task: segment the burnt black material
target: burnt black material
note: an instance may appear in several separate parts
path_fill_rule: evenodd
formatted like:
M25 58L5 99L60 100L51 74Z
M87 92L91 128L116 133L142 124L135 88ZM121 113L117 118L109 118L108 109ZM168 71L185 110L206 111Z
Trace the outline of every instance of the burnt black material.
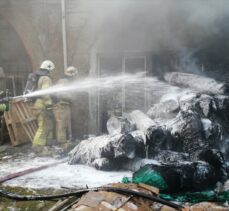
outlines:
M152 126L148 128L146 132L147 146L148 144L150 148L154 150L153 151L157 152L164 149L164 150L167 149L167 144L170 140L170 134L167 130L160 126Z
M187 153L177 152L169 150L162 150L156 154L153 158L154 159L161 162L165 163L169 162L182 161L189 161L190 159L189 154Z
M208 149L201 151L199 155L198 154L199 159L207 162L214 167L216 174L219 179L224 182L228 179L227 166L222 152L216 149Z
M204 131L200 116L197 113L190 110L186 110L188 111L180 111L176 118L174 120L172 124L170 125L173 137L176 142L180 142L182 146L182 152L187 153L188 153L193 157L194 157L196 152L203 149L208 148L209 144L206 140L204 136Z
M221 181L221 179L217 173L217 169L208 163L203 161L199 161L195 162L175 162L159 164L147 164L148 168L152 170L152 172L156 172L160 174L164 179L166 182L168 187L166 191L164 192L173 193L177 193L183 191L201 191L206 190L210 188L212 189L218 181Z
M97 167L101 164L106 169L110 162L111 163L117 161L115 160L120 160L128 158L134 158L135 156L135 144L133 136L131 134L121 135L123 134L118 134L113 136L109 135L106 135L87 139L78 144L69 154L68 164L73 164L87 164L92 166L96 165L92 163L95 161Z

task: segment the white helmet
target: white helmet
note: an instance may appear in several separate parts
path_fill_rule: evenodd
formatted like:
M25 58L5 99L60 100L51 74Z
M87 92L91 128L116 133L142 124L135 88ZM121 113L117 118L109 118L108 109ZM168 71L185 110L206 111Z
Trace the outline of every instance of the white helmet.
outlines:
M55 66L53 62L49 60L44 60L46 61L43 61L40 67L40 69L45 69L49 71L49 72L55 69Z
M72 77L78 74L78 69L73 66L70 66L66 68L64 72L66 76L71 76Z

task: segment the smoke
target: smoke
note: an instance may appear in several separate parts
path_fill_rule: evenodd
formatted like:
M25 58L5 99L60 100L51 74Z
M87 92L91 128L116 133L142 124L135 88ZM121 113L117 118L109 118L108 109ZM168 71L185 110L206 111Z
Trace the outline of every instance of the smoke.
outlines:
M199 49L185 49L181 51L180 52L179 54L180 58L178 64L176 64L175 69L181 72L191 72L196 74L200 73L200 67L199 67L197 59L193 56L198 50ZM202 71L203 73L203 70Z
M94 1L88 0L86 1L80 1L81 8L87 9L88 14L91 14L88 20L83 35L85 39L91 39L91 42L94 42L97 50L106 52L139 51L148 51L155 52L168 51L187 52L190 56L189 49L193 49L197 52L201 49L206 48L206 43L210 43L213 37L219 38L222 31L222 26L229 14L229 2L226 0L214 1L216 0L194 0L190 1L178 0L138 0ZM189 59L194 59L195 55L192 55ZM179 55L182 59L183 54ZM201 68L197 66L196 69Z
M154 47L162 47L162 45L172 48L176 47L177 48L188 47L191 42L199 43L199 40L211 35L219 33L219 27L216 22L229 15L229 4L227 0L216 1L212 0L194 0L190 1L174 0L166 0L160 1L152 0L118 0L116 1L96 1L94 4L93 1L86 1L86 4L90 4L91 14L92 19L91 21L93 26L92 30L96 30L96 33L99 33L99 40L101 45L110 43L113 48L118 44L125 44L130 47L140 46L153 48ZM110 40L109 39L117 42L106 42ZM149 46L146 44L152 44Z

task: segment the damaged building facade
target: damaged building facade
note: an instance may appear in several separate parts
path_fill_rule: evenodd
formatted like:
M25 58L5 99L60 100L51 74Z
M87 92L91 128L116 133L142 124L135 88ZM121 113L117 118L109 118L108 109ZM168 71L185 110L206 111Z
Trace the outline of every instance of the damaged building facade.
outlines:
M96 77L126 73L144 72L149 76L156 76L160 78L166 71L181 71L213 76L218 79L225 73L229 66L229 45L227 39L229 32L228 22L229 16L223 1L216 4L213 0L205 7L203 2L198 2L206 11L206 17L201 11L201 7L197 7L196 1L179 3L179 6L169 1L158 2L130 0L119 0L115 1L97 0L1 0L0 5L0 28L1 40L0 65L4 71L2 78L7 78L5 88L10 90L13 96L22 94L25 81L29 72L36 71L43 59L50 59L56 64L55 80L63 76L64 65L75 65L79 70L79 78ZM92 90L87 93L81 93L74 96L73 132L75 137L81 137L85 134L98 134L106 131L106 123L110 116L141 108L144 112L151 107L152 100L144 91L136 100L136 104L128 103L128 90L132 88L124 86L106 99L100 90Z
M229 43L229 5L226 0L217 1L211 0L174 1L168 0L155 1L151 0L0 0L0 95L19 96L19 98L5 98L11 103L2 115L12 145L5 144L6 140L2 135L5 128L1 125L0 154L0 184L9 185L11 194L0 189L1 198L12 196L19 199L24 196L12 194L11 186L40 190L44 188L45 200L50 199L46 192L50 187L50 192L75 190L82 187L82 193L89 191L88 199L82 198L85 202L94 199L98 207L108 200L100 196L100 191L110 191L110 189L99 189L102 185L115 182L121 184L116 188L133 189L135 194L144 189L166 201L159 201L179 210L198 201L212 201L220 203L205 205L211 207L224 206L227 211L229 192L229 97L228 93ZM61 91L71 96L59 114L71 111L73 138L70 133L64 137L64 143L58 142L58 127L59 115L55 115L56 102L45 107L44 117L54 114L56 123L51 132L57 134L57 145L53 135L50 147L45 145L41 152L35 151L30 144L23 144L33 139L39 125L39 119L34 115L29 101L24 98L52 95L57 98L61 96ZM26 81L29 74L38 70L41 62L48 59L55 63L55 71L51 73L55 83L64 76L64 71L67 66L77 67L79 71L77 79L66 84L22 96ZM132 202L133 192L128 198L124 197L120 206L119 195L105 205L115 210L130 206L138 210ZM81 203L73 192L73 197L65 198L54 205L54 209L58 210L59 202L64 206L81 209ZM150 206L148 210L165 210L157 204L148 204L143 199L143 207ZM111 193L104 192L104 196L115 195L115 183ZM41 200L40 196L26 196L30 198ZM39 170L37 174L24 176ZM169 201L179 201L179 204L170 203ZM69 125L70 121L66 121L65 125Z

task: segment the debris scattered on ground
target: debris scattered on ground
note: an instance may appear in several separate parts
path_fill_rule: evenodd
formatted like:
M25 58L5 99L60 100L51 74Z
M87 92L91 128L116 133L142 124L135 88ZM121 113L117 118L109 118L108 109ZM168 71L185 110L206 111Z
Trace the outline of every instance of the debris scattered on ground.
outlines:
M121 134L115 135L104 135L93 138L90 138L79 143L69 154L69 164L77 164L75 163L83 164L87 164L91 166L94 166L102 170L110 170L120 168L120 162L121 160L125 161L127 159L131 159L135 157L135 143L133 139L133 136L129 134L125 135ZM116 165L112 164L116 163Z

